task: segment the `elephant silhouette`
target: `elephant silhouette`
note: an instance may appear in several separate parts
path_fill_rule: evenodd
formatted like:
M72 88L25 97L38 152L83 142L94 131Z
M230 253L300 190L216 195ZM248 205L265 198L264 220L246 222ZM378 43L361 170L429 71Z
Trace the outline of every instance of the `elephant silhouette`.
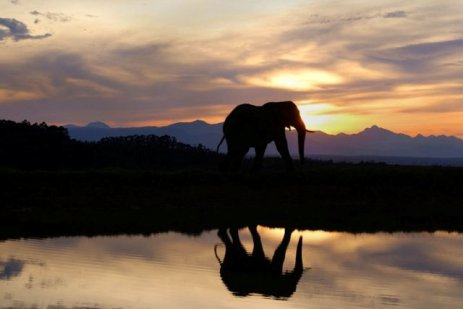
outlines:
M252 168L255 171L261 168L263 158L267 145L274 140L277 149L284 161L287 170L293 170L293 163L288 148L285 132L285 128L293 127L297 130L298 138L298 148L301 165L304 163L304 147L306 132L313 132L306 129L305 124L300 115L300 112L295 103L291 101L284 101L282 102L269 102L261 106L257 106L249 104L241 104L234 108L226 118L223 127L223 136L217 148L218 151L223 141L226 140L228 151L225 159L221 165L221 170L226 171L230 169L238 170L242 160L251 147L255 148L255 157Z
M243 297L253 294L260 294L267 297L272 297L276 299L288 299L296 290L297 285L304 271L302 257L302 235L299 239L297 247L295 265L293 270L288 272L283 272L283 265L286 253L291 237L293 229L285 229L284 236L281 242L275 251L271 260L265 256L260 236L255 226L248 227L253 240L253 250L251 254L246 251L239 238L238 229L234 228L230 228L228 234L226 229L220 229L217 234L225 246L225 253L222 261L217 252L219 244L214 247L216 257L220 265L220 275L223 282L227 288L233 295Z

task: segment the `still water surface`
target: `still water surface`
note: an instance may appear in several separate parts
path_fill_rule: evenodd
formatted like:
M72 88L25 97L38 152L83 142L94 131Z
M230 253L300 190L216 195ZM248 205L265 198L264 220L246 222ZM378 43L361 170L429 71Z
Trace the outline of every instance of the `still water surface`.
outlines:
M242 248L232 231L210 231L194 237L176 233L157 234L152 236L82 237L68 237L38 240L34 239L0 241L0 308L228 308L286 308L442 308L463 308L463 234L440 232L434 233L356 234L315 231L296 231L292 232L283 230L258 227L255 233L246 228L239 231ZM253 243L257 243L262 242L262 251L257 244L253 258L242 254L243 247L250 254L253 250ZM299 237L302 236L302 246L299 250L303 265L297 263Z

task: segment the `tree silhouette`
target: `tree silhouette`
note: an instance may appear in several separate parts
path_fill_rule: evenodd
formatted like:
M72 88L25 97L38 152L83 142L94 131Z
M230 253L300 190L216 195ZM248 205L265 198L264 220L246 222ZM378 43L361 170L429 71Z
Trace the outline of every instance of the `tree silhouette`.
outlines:
M137 135L121 137L110 137L104 138L97 142L83 142L71 139L66 128L57 126L49 126L45 123L36 124L25 121L19 123L8 120L0 120L0 155L1 165L9 167L28 169L41 168L89 168L112 167L135 168L171 169L195 166L204 166L215 162L217 154L201 145L193 146L178 142L173 136Z

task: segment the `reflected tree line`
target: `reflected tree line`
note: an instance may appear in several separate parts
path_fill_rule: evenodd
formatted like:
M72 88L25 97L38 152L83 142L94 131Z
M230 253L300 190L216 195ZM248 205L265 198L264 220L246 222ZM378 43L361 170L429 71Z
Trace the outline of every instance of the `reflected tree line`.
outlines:
M112 137L104 138L97 142L85 142L71 139L66 128L60 126L48 125L44 123L16 122L8 120L0 120L0 161L3 166L28 169L39 168L51 169L56 168L89 168L110 167L166 169L191 166L189 165L204 166L216 161L211 159L215 158L217 154L201 145L193 146L181 143L171 136L139 135L120 137Z

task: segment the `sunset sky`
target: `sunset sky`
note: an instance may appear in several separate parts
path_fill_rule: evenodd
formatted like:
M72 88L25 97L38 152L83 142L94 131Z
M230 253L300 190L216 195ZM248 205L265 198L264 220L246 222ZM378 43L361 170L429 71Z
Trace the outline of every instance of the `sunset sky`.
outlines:
M254 1L184 0L1 0L0 5L0 118L57 124L83 124L99 120L114 126L164 125L175 122L202 119L211 123L221 122L234 106L246 102L259 105L269 101L293 100L297 103L309 128L330 133L352 133L374 124L398 132L414 135L418 133L455 135L463 139L463 0L407 1L258 0Z

